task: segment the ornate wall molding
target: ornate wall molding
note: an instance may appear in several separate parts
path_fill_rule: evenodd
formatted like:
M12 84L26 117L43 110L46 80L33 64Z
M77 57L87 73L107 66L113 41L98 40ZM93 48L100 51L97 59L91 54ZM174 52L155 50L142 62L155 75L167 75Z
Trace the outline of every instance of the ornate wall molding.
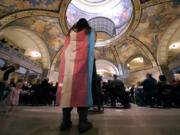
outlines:
M58 18L59 17L58 13L52 11L44 10L24 10L20 11L14 12L1 18L0 19L0 30L2 29L8 24L17 20L25 17L38 16L46 16Z

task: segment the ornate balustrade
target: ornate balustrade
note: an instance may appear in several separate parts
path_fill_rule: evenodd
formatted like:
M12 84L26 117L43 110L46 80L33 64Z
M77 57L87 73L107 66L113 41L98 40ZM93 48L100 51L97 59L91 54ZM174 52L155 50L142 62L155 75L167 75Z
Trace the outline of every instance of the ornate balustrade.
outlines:
M17 50L13 48L11 48L8 44L0 42L0 58L2 58L6 60L11 62L16 63L24 67L33 71L41 74L42 72L42 68L40 64L32 60L28 57L21 53Z

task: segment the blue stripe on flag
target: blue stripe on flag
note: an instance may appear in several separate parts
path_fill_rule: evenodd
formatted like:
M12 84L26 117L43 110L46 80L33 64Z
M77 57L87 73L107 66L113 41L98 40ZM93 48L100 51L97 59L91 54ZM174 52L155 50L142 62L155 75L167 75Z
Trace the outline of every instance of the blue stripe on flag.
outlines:
M87 83L87 106L89 107L93 105L92 94L92 75L93 71L94 57L94 51L95 39L95 35L94 30L90 30L92 31L88 34L88 68Z

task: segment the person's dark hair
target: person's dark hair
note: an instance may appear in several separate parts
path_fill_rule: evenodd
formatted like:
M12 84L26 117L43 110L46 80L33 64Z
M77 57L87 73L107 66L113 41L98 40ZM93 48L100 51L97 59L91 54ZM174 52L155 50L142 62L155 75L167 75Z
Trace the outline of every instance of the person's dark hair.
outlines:
M116 75L112 75L114 76L112 77L117 79L118 76Z
M90 32L91 28L88 22L85 18L82 18L77 22L76 27L78 32L84 29L88 30L86 31L89 32Z
M47 84L48 84L48 79L44 79L42 82L42 85Z
M145 75L149 77L152 78L152 74L148 73Z
M159 78L160 81L166 81L166 79L165 75L160 75Z
M83 31L81 30L86 29L87 33L89 33L91 29L91 28L88 22L85 18L81 18L76 24L72 26L72 27L69 31L68 36L70 34L71 30L76 29L77 31L78 32Z
M16 83L23 83L23 79L18 79Z

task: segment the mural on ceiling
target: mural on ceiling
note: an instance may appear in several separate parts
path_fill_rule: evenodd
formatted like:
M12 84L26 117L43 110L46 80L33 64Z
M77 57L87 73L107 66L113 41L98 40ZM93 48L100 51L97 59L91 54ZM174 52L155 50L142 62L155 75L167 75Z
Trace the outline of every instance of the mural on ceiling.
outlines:
M180 2L169 2L171 3L166 3L157 5L155 6L149 7L143 10L142 18L138 27L134 33L133 36L145 43L155 54L156 52L156 50L159 43L159 41L163 35L163 34L170 24L179 17L180 17Z
M18 10L33 9L44 9L54 11L59 11L59 7L61 0L0 0L0 16L6 15L7 14L11 12L20 11Z
M127 42L123 42L120 46L116 46L116 49L123 64L128 58L129 58L134 55L137 55L142 53L137 49L139 48L135 48L137 47L132 44L128 44Z
M96 60L100 59L104 59L109 61L115 65L117 66L117 63L112 51L110 47L108 48L103 48L105 47L101 48L95 48L95 56Z
M65 39L65 37L59 25L59 22L57 18L54 18L42 16L37 16L33 17L29 17L22 19L16 21L8 25L11 26L19 26L24 27L33 31L47 43L45 44L48 44L50 49L55 52L59 50L59 48L63 46Z
M105 9L101 12L96 11L98 12L91 13L84 11L78 8L72 3L70 3L67 9L67 13L66 14L68 23L70 26L70 27L74 24L81 18L87 18L85 19L89 20L96 17L102 16L107 18L113 21L116 27L117 31L118 34L125 29L128 24L133 12L133 7L131 1L132 0L120 0L118 4L113 7L109 9Z

